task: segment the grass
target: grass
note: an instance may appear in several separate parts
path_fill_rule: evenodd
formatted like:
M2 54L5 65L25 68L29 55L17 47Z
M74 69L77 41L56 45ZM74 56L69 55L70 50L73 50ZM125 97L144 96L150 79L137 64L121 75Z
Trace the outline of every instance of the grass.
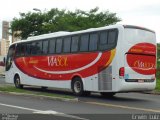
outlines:
M159 91L160 93L160 60L159 62L157 58L157 65L156 78L157 83L156 84L156 91Z
M61 95L52 93L48 93L43 91L43 92L32 91L25 89L18 89L13 86L0 86L0 91L10 93L8 92L22 93L30 94L40 96L44 95L43 96L60 98L72 99L76 98L75 97L67 95Z
M160 79L158 78L157 79L156 88L157 89L155 90L160 92Z

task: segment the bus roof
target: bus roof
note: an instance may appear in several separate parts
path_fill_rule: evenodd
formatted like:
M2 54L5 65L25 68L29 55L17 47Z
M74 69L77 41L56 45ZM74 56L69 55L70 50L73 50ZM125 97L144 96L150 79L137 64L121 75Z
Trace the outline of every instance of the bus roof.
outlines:
M71 32L64 31L61 31L52 33L46 34L44 34L36 36L28 37L27 40L31 40L38 39L43 37L47 37L45 36L50 37L51 37L59 35L66 35L66 34Z
M124 25L123 24L124 28L128 28L139 29L144 30L155 33L154 31L147 28L142 27L138 26L128 25Z

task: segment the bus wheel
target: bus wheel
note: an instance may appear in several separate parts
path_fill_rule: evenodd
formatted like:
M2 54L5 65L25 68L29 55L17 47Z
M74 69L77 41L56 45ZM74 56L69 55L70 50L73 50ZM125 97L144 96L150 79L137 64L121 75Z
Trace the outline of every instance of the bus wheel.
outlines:
M76 95L81 96L84 94L83 85L81 78L77 77L75 78L74 78L71 85L73 93Z
M16 88L18 88L22 89L23 87L24 86L20 84L20 78L17 74L14 79L14 83Z
M117 93L112 92L102 92L100 93L102 97L109 97L107 98L112 97Z

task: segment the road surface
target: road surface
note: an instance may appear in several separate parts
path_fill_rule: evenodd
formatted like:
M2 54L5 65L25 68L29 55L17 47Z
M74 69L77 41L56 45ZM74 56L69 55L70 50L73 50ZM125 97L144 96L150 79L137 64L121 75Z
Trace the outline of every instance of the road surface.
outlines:
M116 94L116 96L112 98L103 98L98 94L92 94L91 96L87 97L78 97L79 101L80 102L61 101L48 99L46 98L33 97L25 96L19 96L7 94L0 93L0 113L4 113L25 114L48 114L53 115L58 114L67 116L68 115L74 115L69 117L75 117L79 116L83 114L97 115L102 114L143 114L147 113L152 114L160 114L160 96L158 95L147 94L137 93L122 93ZM59 94L66 95L65 94L73 96L71 92L65 92L53 90L49 90L46 92L51 92ZM0 84L4 84L4 78L0 78ZM40 91L42 89L34 88L36 89L26 88L36 91ZM86 119L90 119L91 116L87 116L83 117Z

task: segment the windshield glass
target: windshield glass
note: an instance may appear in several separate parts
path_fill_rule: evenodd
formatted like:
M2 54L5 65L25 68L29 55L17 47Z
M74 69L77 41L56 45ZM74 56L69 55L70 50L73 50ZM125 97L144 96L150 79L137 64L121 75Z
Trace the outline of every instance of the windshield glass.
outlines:
M155 44L156 42L155 32L154 34L153 32L141 29L127 28L125 28L125 41L126 41L131 44L147 42Z
M7 72L10 68L12 64L13 59L15 51L15 45L14 45L10 47L8 53L6 63L6 70Z

